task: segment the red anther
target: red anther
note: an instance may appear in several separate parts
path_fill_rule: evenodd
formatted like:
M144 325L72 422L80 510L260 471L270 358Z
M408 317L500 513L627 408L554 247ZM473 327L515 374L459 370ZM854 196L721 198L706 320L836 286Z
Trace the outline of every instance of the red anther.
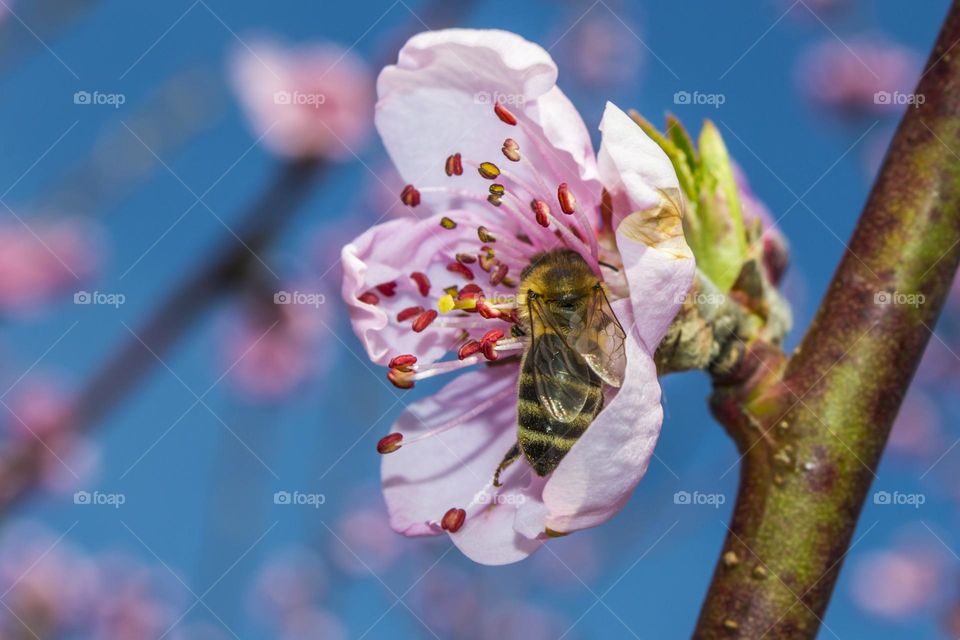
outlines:
M415 356L408 354L402 354L404 355L399 355L391 359L388 365L390 369L398 369L404 371L409 371L411 366L417 362L417 358Z
M392 433L378 440L377 449L378 453L383 454L388 454L396 451L402 446L401 443L403 439L403 435L399 433Z
M473 280L475 276L470 268L463 264L459 262L452 262L446 266L448 271L462 275L469 280Z
M464 299L468 297L474 297L483 293L481 288L477 284L473 283L469 283L462 288L461 288L457 295L457 299L460 300Z
M419 205L421 201L421 197L420 193L412 184L408 184L403 189L400 196L401 201L406 205L410 207L415 207Z
M387 297L391 297L395 295L396 291L397 283L395 282L386 282L388 283L383 283L375 287L380 293Z
M481 351L482 347L481 343L472 339L459 348L458 353L458 359L462 360L471 356Z
M498 359L500 355L495 351L496 342L482 342L481 345L482 351L486 359L490 361L494 361Z
M576 207L576 200L574 196L570 191L568 184L564 182L559 185L558 190L558 199L562 211L566 214L574 214Z
M367 291L357 296L358 300L367 304L373 305L377 305L379 302L379 298L376 294L371 291Z
M458 176L463 174L462 160L460 152L448 157L445 164L445 171L448 176L458 175Z
M459 253L455 256L457 261L463 264L471 264L476 262L477 258L475 255L463 253Z
M537 222L544 227L549 227L549 220L550 208L547 203L538 199L536 199L531 202L531 209L535 214Z
M461 529L466 519L466 514L465 510L458 508L450 508L444 515L441 521L441 528L451 533L455 533Z
M503 281L507 274L509 269L508 265L502 263L497 266L497 268L491 273L490 282L493 286L497 286Z
M503 142L502 151L503 155L513 162L519 162L521 158L519 145L513 138L508 138Z
M488 319L497 318L502 315L500 311L488 305L485 300L481 298L477 303L477 310L481 317Z
M419 306L412 306L414 307L409 307L402 310L397 314L397 322L404 322L418 315L424 311L423 307Z
M402 389L409 389L414 387L414 380L408 375L408 372L404 372L396 369L390 369L387 374L387 378L395 387Z
M413 272L410 277L416 284L421 295L426 296L429 294L431 285L430 281L424 273L420 272Z
M482 344L495 343L504 337L504 332L498 329L494 329L486 332L480 341Z
M516 126L518 122L517 117L498 100L494 105L494 110L499 119L505 123L512 126Z
M431 309L422 312L413 323L412 327L413 331L418 333L424 330L438 317L438 311Z

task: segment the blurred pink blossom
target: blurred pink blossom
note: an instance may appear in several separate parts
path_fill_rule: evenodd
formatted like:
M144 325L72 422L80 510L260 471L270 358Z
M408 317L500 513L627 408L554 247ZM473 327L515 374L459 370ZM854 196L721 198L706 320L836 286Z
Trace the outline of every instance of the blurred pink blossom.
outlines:
M342 570L357 575L367 576L371 571L378 574L388 569L398 558L401 550L399 540L391 528L387 517L382 508L362 507L346 513L338 522L335 528L338 537L348 545L349 549L335 539L331 554L334 560Z
M47 439L68 429L72 421L71 416L73 397L62 382L49 376L34 376L21 381L11 390L3 408L6 413L11 435L21 439L32 440L36 438Z
M635 81L645 60L646 51L638 37L639 27L599 7L595 11L591 11L558 41L559 59L564 68L572 71L576 79L583 84L594 87L615 88Z
M372 72L358 56L331 43L320 43L295 47L287 47L271 41L261 40L238 52L231 63L234 88L255 132L271 150L283 156L295 158L314 157L341 159L360 153L371 132L373 119L374 83Z
M276 302L266 309L248 305L233 309L221 336L221 358L229 380L246 398L256 401L275 401L284 398L311 376L323 373L326 369L324 355L321 350L328 334L325 324L330 322L330 313L326 305L326 296L320 292L305 293L296 289L277 293Z
M503 640L509 638L522 638L526 640L548 640L560 637L568 631L570 625L562 623L552 611L531 604L513 602L486 611L480 622L481 627L480 640Z
M816 103L826 108L849 114L881 114L895 112L902 109L912 97L912 91L920 73L920 58L912 51L878 36L863 35L841 42L833 37L813 45L799 58L797 69L797 78L801 91Z
M915 545L861 554L857 559L852 570L852 597L860 608L874 615L891 620L900 620L919 613L931 604L934 595L942 591L944 587L944 560L941 555Z
M90 277L100 264L100 244L99 231L88 222L79 219L31 220L25 224L15 221L0 223L0 312L30 312L64 291L76 291L86 278Z
M440 564L427 571L434 559L430 559L429 563L422 569L423 578L414 588L409 598L426 625L442 637L461 638L472 638L476 636L476 622L481 616L481 604L485 599L480 590L480 582L475 574L468 573L458 568Z
M185 605L182 601L185 591L166 570L143 565L129 557L110 554L98 558L102 596L93 601L89 637L93 640L121 640L160 637L177 624Z
M288 620L283 630L280 640L345 640L349 637L343 622L332 612L321 609L300 610Z
M301 612L311 609L326 593L326 571L319 555L310 549L300 546L291 546L274 553L257 572L248 599L251 604L254 615L261 621L277 628L285 627L291 619Z

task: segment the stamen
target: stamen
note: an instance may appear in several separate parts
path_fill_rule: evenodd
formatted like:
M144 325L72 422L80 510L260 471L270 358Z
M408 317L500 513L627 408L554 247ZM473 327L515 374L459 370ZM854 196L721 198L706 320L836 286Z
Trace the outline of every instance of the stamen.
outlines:
M501 196L491 194L487 196L487 201L494 206L499 207L502 205L502 196Z
M402 447L401 443L403 439L403 435L400 433L392 433L378 440L377 449L378 453L383 454L388 454L396 451Z
M395 295L396 291L397 283L394 281L391 282L383 283L375 287L380 293L387 297L391 297Z
M450 508L444 515L441 521L441 528L451 533L455 533L461 529L465 522L466 516L465 510L460 508Z
M501 184L494 183L490 186L489 191L490 195L499 196L503 196L505 192L505 187Z
M457 223L449 217L442 217L440 223L441 227L445 229L450 230L457 228Z
M519 145L513 138L507 138L504 142L502 148L502 154L512 162L519 162L521 158Z
M468 280L473 280L475 276L470 268L460 262L455 261L448 264L446 268L448 271L462 275Z
M574 213L576 209L576 200L569 188L568 184L566 182L559 184L557 195L562 211L566 214L570 215Z
M411 372L394 369L390 369L387 374L387 378L395 387L402 389L410 389L414 387L414 379Z
M491 361L495 361L499 358L499 354L497 352L495 348L496 344L495 342L482 342L481 345L484 356L487 360Z
M438 312L435 310L430 309L424 311L417 317L412 326L414 332L419 333L423 331L437 318Z
M455 153L447 158L445 165L446 176L463 175L462 158L460 153Z
M397 369L403 371L412 371L411 367L417 362L417 358L410 354L404 354L392 358L388 364L388 367L392 369Z
M427 296L430 290L431 284L427 276L421 272L413 272L410 276L417 286L419 291L422 296Z
M497 286L503 281L507 274L509 269L508 264L500 263L495 271L491 273L490 282L493 286Z
M518 124L518 120L516 116L500 102L498 100L494 105L494 110L499 119L508 125L515 126Z
M478 353L482 350L482 343L472 340L460 347L458 351L458 359L463 360Z
M402 310L397 314L397 321L402 323L407 321L423 312L424 308L421 306L412 306L414 307L409 307Z
M481 344L495 343L500 340L504 337L504 331L497 329L492 329L484 334L484 335L481 339Z
M463 253L458 253L455 257L458 262L465 264L472 264L478 261L475 255Z
M367 291L357 296L358 300L367 304L373 305L377 305L379 302L379 298L376 294L371 291Z
M538 224L545 228L549 226L550 208L548 204L542 200L536 199L531 202L531 208L535 215Z
M400 196L402 203L412 208L418 206L421 201L421 194L412 184L408 184L403 189Z
M478 236L481 242L486 243L496 243L497 239L493 234L491 234L487 228L481 225L478 229Z
M478 166L478 171L481 176L486 179L493 180L500 176L501 172L499 168L494 163L488 162L483 162Z

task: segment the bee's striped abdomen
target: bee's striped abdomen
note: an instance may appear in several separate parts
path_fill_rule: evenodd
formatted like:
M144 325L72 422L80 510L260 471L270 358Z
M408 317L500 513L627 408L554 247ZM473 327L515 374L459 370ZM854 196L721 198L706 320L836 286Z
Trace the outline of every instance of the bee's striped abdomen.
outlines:
M518 392L518 442L524 455L538 475L543 476L553 471L578 438L584 433L603 406L602 383L601 379L591 372L589 383L565 380L564 384L588 385L587 400L580 414L569 423L554 419L539 400L534 376L550 375L541 371L534 373L531 359L525 357L522 364ZM561 339L554 334L544 334L537 339L548 341Z

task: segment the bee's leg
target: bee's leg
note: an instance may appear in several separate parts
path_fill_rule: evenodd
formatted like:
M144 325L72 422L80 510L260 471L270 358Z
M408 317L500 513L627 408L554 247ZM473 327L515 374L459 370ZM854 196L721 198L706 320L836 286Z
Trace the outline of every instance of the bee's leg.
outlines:
M500 474L512 463L520 457L521 453L518 443L515 443L507 453L499 465L494 476L493 484L496 488L502 486L500 479Z

